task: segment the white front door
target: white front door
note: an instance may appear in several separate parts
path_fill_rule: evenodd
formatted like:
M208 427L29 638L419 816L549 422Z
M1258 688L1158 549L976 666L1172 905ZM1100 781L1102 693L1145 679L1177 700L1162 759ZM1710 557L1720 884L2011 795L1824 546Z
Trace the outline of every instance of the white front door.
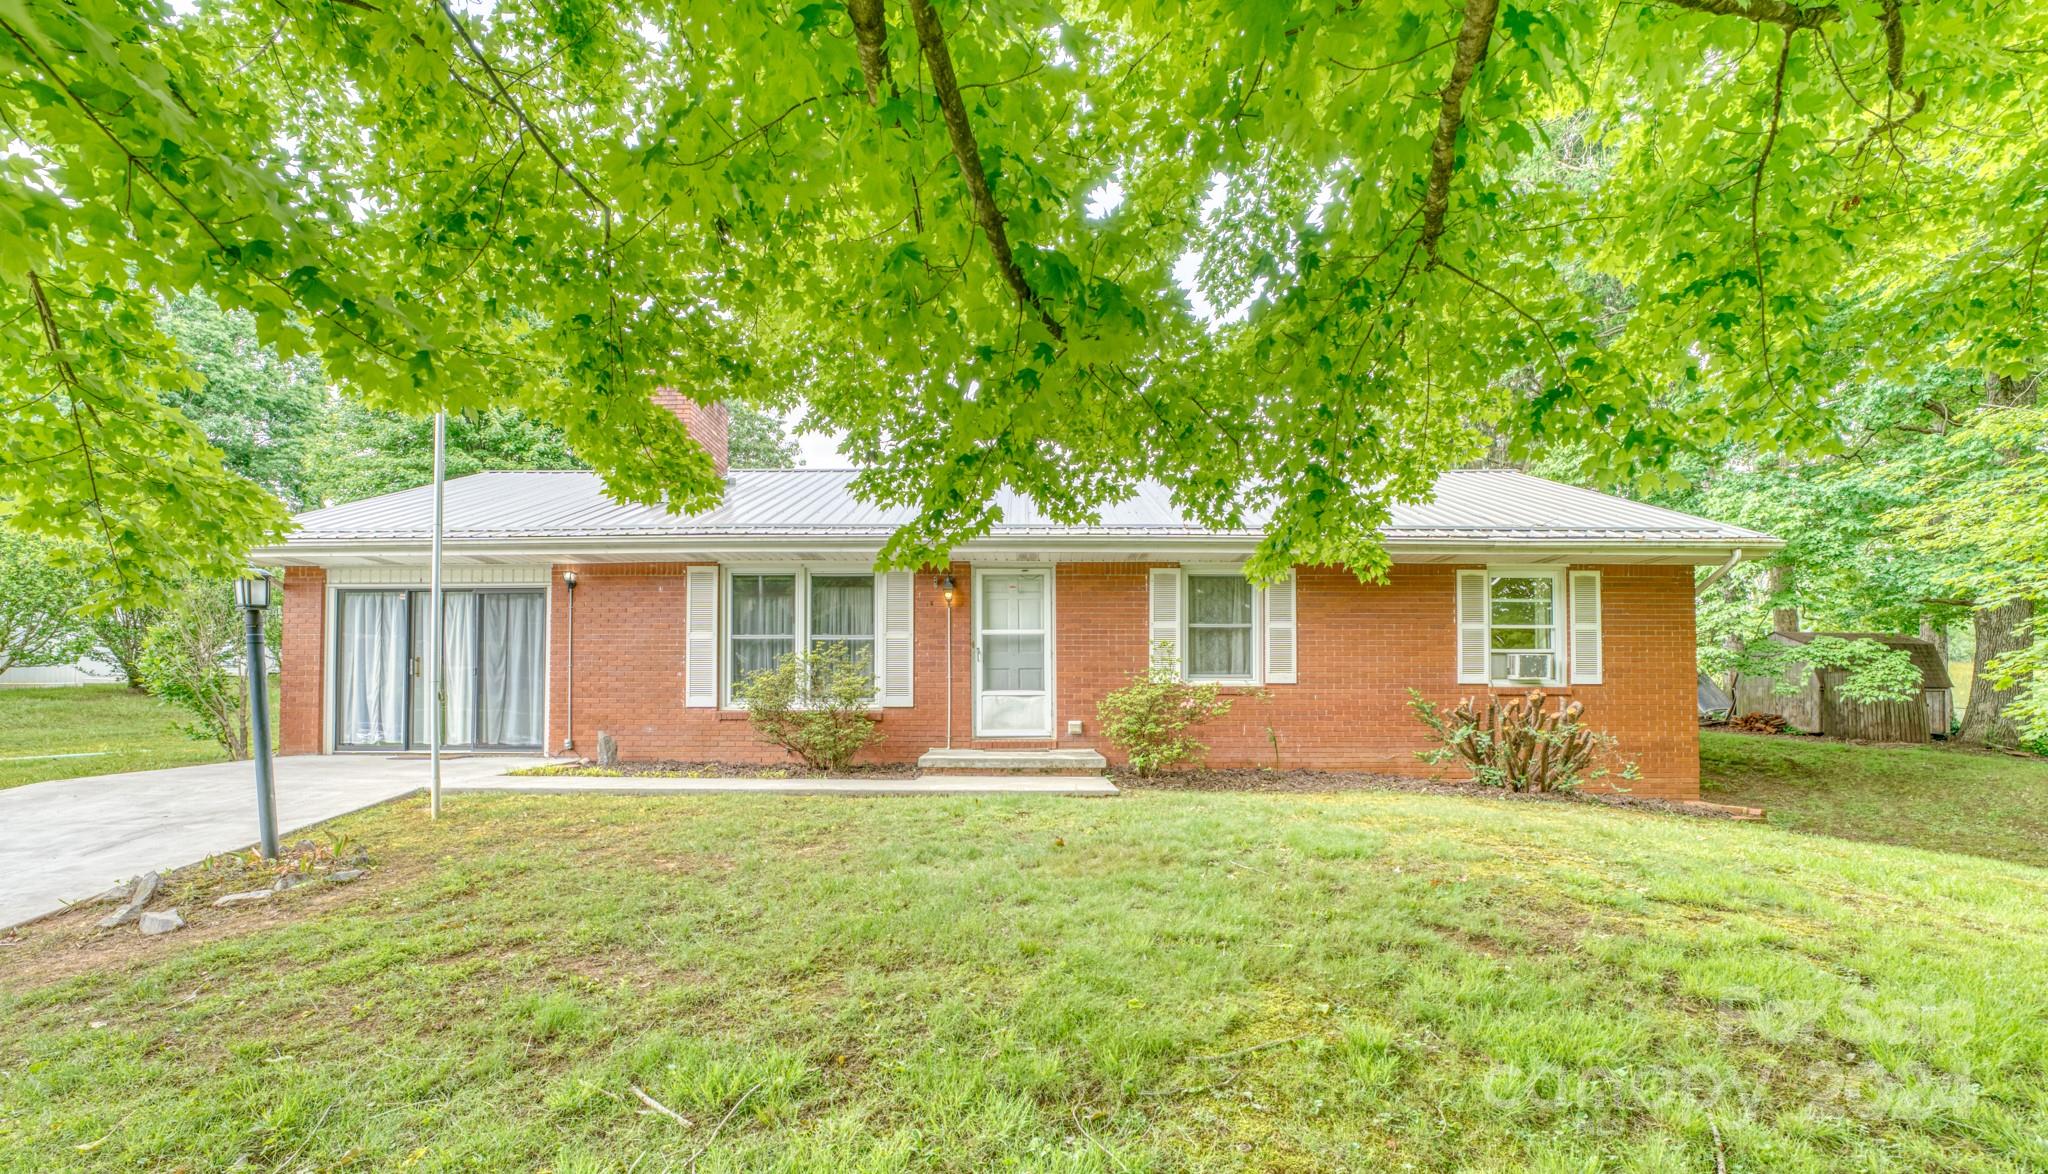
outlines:
M975 606L975 734L986 737L1046 737L1052 734L1050 617L1051 575L1047 569L980 571Z

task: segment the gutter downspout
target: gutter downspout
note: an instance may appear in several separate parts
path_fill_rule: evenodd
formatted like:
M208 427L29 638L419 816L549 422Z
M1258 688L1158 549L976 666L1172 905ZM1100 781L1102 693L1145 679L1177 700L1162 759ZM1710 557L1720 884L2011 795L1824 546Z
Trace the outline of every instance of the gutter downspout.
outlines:
M1713 585L1743 560L1744 551L1737 547L1725 563L1717 568L1695 586L1695 599L1700 598Z

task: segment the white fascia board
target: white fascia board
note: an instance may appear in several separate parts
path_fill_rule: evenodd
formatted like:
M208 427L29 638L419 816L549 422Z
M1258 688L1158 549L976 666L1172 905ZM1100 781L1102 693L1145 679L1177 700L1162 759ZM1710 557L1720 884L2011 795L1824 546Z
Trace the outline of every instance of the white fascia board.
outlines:
M725 561L773 554L785 560L874 560L884 539L875 535L763 534L710 536L623 536L448 539L444 556L451 560L501 562L647 561ZM1460 537L1429 540L1389 539L1385 546L1395 562L1498 561L1505 557L1551 565L1644 562L1703 565L1723 563L1735 548L1757 553L1783 548L1782 540L1746 538L1704 539L1481 539ZM1085 556L1092 561L1185 561L1191 559L1244 559L1256 549L1257 537L1237 535L1192 535L1089 534L1058 536L987 536L964 543L951 553L958 561ZM425 539L364 538L297 542L255 550L249 561L264 565L326 565L353 561L402 562L428 557Z

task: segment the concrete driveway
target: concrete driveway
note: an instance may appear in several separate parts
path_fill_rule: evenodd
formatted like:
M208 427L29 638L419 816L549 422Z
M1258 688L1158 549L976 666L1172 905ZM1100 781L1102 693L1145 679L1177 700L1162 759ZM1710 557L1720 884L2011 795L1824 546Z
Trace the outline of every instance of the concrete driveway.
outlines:
M215 854L247 847L256 840L255 789L251 763L239 762L68 779L0 790L0 929L37 918L140 872L186 866ZM289 756L275 760L279 831L284 834L426 787L429 763L421 756ZM443 784L477 783L542 760L484 756L444 759Z

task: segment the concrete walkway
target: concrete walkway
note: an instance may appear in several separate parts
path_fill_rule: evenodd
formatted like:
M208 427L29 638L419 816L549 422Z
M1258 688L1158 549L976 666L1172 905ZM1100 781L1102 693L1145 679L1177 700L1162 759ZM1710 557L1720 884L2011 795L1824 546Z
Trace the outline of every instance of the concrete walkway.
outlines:
M253 766L240 762L78 778L0 789L0 929L36 918L142 872L180 867L252 844L257 837ZM275 761L280 836L426 787L429 767L423 756L286 756ZM483 756L444 759L444 786L492 778L540 759Z

